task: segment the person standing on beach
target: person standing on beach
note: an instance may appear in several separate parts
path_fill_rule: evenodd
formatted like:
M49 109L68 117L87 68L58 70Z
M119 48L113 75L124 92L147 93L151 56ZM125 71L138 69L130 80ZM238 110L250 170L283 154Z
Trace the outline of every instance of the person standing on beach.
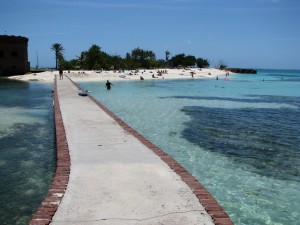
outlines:
M111 89L111 85L114 85L108 81L110 80L107 80L106 85L107 90L110 90Z
M59 75L61 81L63 78L63 71L61 67L59 70Z

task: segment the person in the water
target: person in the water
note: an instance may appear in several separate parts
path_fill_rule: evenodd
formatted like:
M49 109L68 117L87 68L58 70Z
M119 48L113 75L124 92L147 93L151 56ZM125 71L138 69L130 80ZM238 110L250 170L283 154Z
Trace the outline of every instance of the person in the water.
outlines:
M107 90L110 90L111 89L111 85L114 85L108 81L110 80L107 80L106 85Z

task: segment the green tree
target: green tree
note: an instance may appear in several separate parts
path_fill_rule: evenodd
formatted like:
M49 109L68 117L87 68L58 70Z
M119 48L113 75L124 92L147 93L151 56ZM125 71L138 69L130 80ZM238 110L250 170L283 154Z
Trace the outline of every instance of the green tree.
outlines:
M69 61L63 60L63 57L58 56L58 58L64 68L73 68L78 69L78 68L91 70L92 69L104 69L108 70L115 69L113 70L127 69L131 70L141 68L149 69L154 68L165 68L166 66L179 67L193 67L196 65L201 68L210 66L209 62L205 59L200 58L196 59L195 56L190 55L186 56L184 53L176 55L170 59L170 51L165 51L166 60L162 59L156 59L155 53L151 51L138 48L133 49L130 53L126 53L124 58L118 55L110 55L101 50L101 48L97 45L93 45L86 51L81 52L80 56L76 56L76 59Z
M223 60L219 60L217 67L219 69L223 70L227 68L227 65Z
M167 50L166 52L165 50L165 60L168 61L171 53L169 53L171 52Z
M124 61L120 56L116 55L114 56L109 56L110 60L111 67L112 66L113 66L115 70L119 70L124 68L124 64L123 60Z
M170 60L173 67L194 67L196 64L196 60L195 56L189 55L187 56L186 57L184 53L176 55L175 56L170 59L172 60Z
M170 60L173 67L179 67L184 66L184 63L185 55L183 52L182 54L178 54L171 58L171 60Z
M148 50L144 50L139 48L136 48L132 50L131 54L131 58L134 62L134 67L137 68L150 68L154 67L155 61L156 61L156 57L154 52Z
M55 52L55 60L56 62L55 67L57 70L59 66L60 68L60 64L64 59L64 54L63 56L64 49L62 45L58 43L54 43L53 45L52 43L51 50Z
M169 66L169 58L171 53L169 53L171 52L167 50L166 52L165 50L165 57L166 63L165 63L168 68Z
M83 61L83 65L84 69L90 69L88 70L95 69L101 69L99 68L101 65L101 47L100 47L97 45L92 45L87 52L83 52L82 55ZM95 68L96 67L98 68Z
M187 56L185 56L184 59L183 65L186 67L194 67L196 64L196 60L195 56L189 55Z
M206 68L210 66L210 65L207 59L199 58L197 58L196 63L199 68Z
M78 69L82 69L86 68L85 64L86 56L86 51L84 51L80 53L80 56L76 56L77 59L75 59L77 63L76 64L75 68Z
M166 61L162 59L157 59L159 60L156 60L153 66L155 68L165 68L166 66L167 65L168 67L167 63L168 65L167 61Z
M78 62L76 59L73 59L69 61L63 60L62 60L60 65L62 65L60 66L66 70L75 70Z

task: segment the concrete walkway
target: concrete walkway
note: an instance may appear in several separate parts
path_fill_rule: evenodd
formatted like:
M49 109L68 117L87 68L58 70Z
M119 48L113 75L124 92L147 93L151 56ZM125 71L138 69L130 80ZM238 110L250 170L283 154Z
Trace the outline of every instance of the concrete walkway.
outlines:
M71 158L71 169L68 187L55 215L52 220L51 225L73 225L80 224L84 225L113 224L139 224L143 225L148 224L190 224L203 224L210 225L214 224L211 217L205 210L188 185L164 162L135 137L126 131L88 97L82 97L77 94L81 91L68 79L57 81L57 90Z

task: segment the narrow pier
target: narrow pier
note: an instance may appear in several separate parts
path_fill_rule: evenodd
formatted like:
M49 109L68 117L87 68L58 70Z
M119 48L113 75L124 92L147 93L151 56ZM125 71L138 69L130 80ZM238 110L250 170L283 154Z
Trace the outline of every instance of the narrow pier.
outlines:
M79 96L80 89L66 77L62 80L57 80L57 100L59 101L61 116L63 123L70 156L70 169L69 180L63 197L55 203L55 210L51 210L51 202L42 202L36 217L29 224L42 224L44 213L48 216L43 224L60 225L79 225L120 224L124 225L139 224L143 225L150 224L168 224L177 225L188 224L209 225L218 224L223 225L232 223L227 215L214 199L199 182L174 160L114 115L92 97ZM43 206L49 207L54 217L48 215Z

